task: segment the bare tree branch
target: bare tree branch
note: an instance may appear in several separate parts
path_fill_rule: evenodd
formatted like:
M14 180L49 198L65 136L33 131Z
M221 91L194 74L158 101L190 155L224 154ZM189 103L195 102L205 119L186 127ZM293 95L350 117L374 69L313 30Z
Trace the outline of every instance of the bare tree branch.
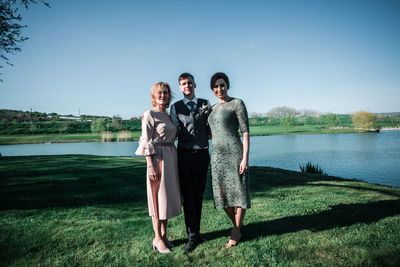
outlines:
M22 24L22 17L19 13L19 6L28 9L30 4L34 4L38 2L37 0L0 0L0 64L0 68L3 68L4 63L8 65L13 66L9 59L6 55L10 54L14 54L21 51L20 44L29 39L28 37L22 36L21 30L27 26ZM40 0L41 3L50 8L50 5L46 2ZM4 82L1 78L0 82Z

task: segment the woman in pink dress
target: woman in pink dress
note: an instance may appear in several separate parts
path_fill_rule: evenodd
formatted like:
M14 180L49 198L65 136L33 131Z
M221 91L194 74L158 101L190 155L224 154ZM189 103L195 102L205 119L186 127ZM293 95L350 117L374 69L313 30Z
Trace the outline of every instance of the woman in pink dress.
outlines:
M170 87L168 83L158 82L151 89L151 94L153 109L145 112L142 118L142 134L139 141L139 146L136 152L137 155L145 156L147 163L147 194L149 214L152 218L153 229L155 236L153 240L153 249L157 249L161 253L170 253L173 246L166 236L168 219L181 214L181 199L177 166L177 152L174 143L177 131L165 109L169 106L172 97Z

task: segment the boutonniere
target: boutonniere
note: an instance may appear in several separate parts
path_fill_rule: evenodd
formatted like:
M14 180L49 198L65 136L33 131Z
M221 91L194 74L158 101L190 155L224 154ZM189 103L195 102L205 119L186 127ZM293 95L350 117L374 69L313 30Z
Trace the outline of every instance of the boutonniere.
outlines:
M203 103L201 107L200 106L199 110L206 115L208 114L210 109L208 105Z

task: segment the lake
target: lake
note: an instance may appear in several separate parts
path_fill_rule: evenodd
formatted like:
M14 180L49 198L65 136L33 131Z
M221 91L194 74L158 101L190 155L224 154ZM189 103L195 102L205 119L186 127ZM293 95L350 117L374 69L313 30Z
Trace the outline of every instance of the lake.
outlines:
M299 171L299 164L305 164L309 161L320 166L328 175L360 179L368 182L400 187L400 131L382 131L381 133L351 134L323 134L289 135L251 137L250 160L250 166L266 166ZM0 153L4 156L43 155L72 154L86 154L106 156L133 156L138 144L137 142L128 142L92 143L66 143L44 144L0 145Z

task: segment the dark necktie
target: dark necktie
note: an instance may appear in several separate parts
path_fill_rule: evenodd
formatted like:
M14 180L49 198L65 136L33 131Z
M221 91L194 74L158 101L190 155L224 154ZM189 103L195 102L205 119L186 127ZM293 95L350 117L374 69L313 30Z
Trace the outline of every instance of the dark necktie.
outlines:
M192 101L190 101L186 104L190 106L190 110L192 113L195 109L196 103Z

